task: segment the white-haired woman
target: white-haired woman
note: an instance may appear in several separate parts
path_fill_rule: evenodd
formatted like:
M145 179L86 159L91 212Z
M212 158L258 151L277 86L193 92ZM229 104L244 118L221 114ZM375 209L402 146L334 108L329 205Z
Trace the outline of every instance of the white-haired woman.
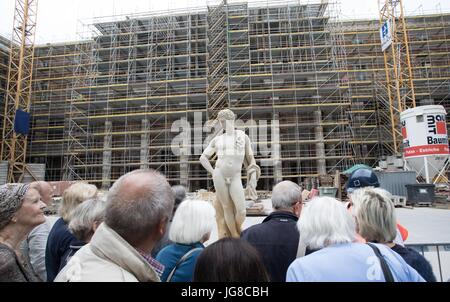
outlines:
M287 281L294 281L351 282L355 281L364 282L380 282L389 281L389 272L394 281L423 281L425 280L398 255L382 244L378 244L370 246L368 244L354 243L356 231L354 219L342 203L333 198L327 197L321 197L313 200L304 208L298 222L298 227L304 243L311 249L320 249L315 252L304 257L296 259L289 267L287 274Z
M367 242L380 243L384 244L397 253L424 278L427 282L436 282L430 263L424 257L414 250L395 243L394 241L396 237L397 233L395 209L394 205L388 192L382 189L376 188L364 188L357 190L359 193L353 197L354 207L354 215L356 215L357 227L358 232Z
M70 251L64 260L66 265L70 259L81 247L90 242L91 239L96 229L104 220L106 205L106 201L102 198L96 198L88 199L77 206L74 211L68 227L70 231L78 241L73 241L70 245Z
M178 207L170 227L169 234L169 238L173 243L162 249L155 259L165 266L164 272L161 277L161 281L174 282L188 282L192 281L196 260L204 248L203 243L208 240L215 223L215 212L214 208L210 203L200 200L184 200Z
M68 226L76 207L83 202L97 195L97 188L93 185L81 182L77 182L65 190L63 194L63 198L59 210L59 214L61 218L57 220L50 231L47 243L45 257L47 276L47 281L52 283L59 271L63 268L66 263L65 259L70 252L70 245L77 241L74 235L69 231Z

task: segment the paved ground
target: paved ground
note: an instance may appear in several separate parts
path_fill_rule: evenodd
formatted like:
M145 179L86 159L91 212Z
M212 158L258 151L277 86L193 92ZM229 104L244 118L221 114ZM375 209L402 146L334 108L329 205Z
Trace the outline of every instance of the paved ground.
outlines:
M423 208L417 207L412 209L406 208L397 208L397 218L399 222L407 228L409 232L409 236L406 243L410 244L431 243L450 243L450 210L430 208ZM261 222L266 217L247 217L242 228L244 229ZM217 240L217 231L214 230L208 243L210 243ZM270 211L270 200L264 200L263 202L267 211Z
M397 220L408 229L409 233L408 239L406 243L450 243L450 210L427 208L415 208L411 209L397 208Z
M437 246L426 246L421 252L431 264L435 275L438 281L450 281L450 215L450 210L430 208L416 208L411 209L405 208L400 208L396 209L398 221L407 228L409 232L409 236L406 242L408 244L425 244L448 243L449 245L436 247ZM247 217L242 228L244 229L261 222L266 217ZM210 240L205 244L207 245L217 240L217 229L212 232ZM266 209L270 212L270 200L265 200L264 203Z

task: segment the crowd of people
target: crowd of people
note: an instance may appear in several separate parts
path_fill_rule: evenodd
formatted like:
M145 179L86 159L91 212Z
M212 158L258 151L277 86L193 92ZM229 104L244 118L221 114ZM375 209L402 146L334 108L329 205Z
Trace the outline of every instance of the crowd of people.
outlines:
M42 181L26 184L7 184L0 186L0 281L31 281L64 282L94 281L189 282L294 282L328 281L397 282L432 282L436 280L430 264L422 255L404 245L405 229L397 222L394 206L389 192L379 188L379 184L372 171L360 171L352 175L347 183L348 203L329 197L317 197L305 203L302 199L302 188L292 181L282 181L274 186L271 199L273 210L261 223L247 228L237 238L226 237L206 245L216 224L214 207L207 201L187 199L185 189L181 186L171 187L163 175L153 170L136 170L121 176L105 194L94 186L83 182L74 183L64 192L57 217L44 215L44 208L52 202L52 186Z

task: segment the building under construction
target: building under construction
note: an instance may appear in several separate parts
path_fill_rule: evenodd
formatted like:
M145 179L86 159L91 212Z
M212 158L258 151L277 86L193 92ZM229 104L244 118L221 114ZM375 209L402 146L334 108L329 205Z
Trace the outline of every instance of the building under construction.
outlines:
M298 1L220 4L201 9L101 18L85 26L80 41L37 46L35 50L35 69L32 96L32 123L27 152L28 162L46 164L46 180L85 180L106 188L124 173L137 168L153 168L165 174L171 183L181 183L193 190L211 188L212 182L198 160L206 139L215 131L204 122L215 119L220 109L231 108L242 122L238 125L249 134L261 173L258 189L270 189L274 182L284 179L300 182L308 178L342 171L355 163L376 164L380 157L393 154L390 120L385 109L386 99L385 70L379 35L380 20L376 19L338 22L338 6L322 1L300 5ZM417 105L441 104L450 112L450 14L437 14L410 16L406 18ZM0 72L4 73L7 59L0 47ZM4 74L0 74L0 82L4 82Z
M0 36L0 122L0 138L1 140L2 136L3 119L4 111L3 105L3 101L5 97L7 82L8 67L9 57L9 53L10 41Z

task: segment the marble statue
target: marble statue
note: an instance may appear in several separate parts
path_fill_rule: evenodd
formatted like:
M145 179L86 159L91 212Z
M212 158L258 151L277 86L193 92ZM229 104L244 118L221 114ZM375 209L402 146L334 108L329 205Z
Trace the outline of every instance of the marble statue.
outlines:
M218 235L219 239L225 237L239 237L241 232L241 227L245 219L246 213L246 196L252 200L257 200L256 187L258 179L260 175L260 169L256 164L253 154L249 137L242 130L236 130L234 125L235 117L234 113L228 109L220 111L217 118L225 132L213 138L200 157L200 162L207 171L212 174L216 195L214 206L216 210L216 220L218 228ZM247 174L247 187L245 192L241 180L241 172L243 164L246 168ZM217 154L217 159L214 169L212 166L210 160L214 154Z

